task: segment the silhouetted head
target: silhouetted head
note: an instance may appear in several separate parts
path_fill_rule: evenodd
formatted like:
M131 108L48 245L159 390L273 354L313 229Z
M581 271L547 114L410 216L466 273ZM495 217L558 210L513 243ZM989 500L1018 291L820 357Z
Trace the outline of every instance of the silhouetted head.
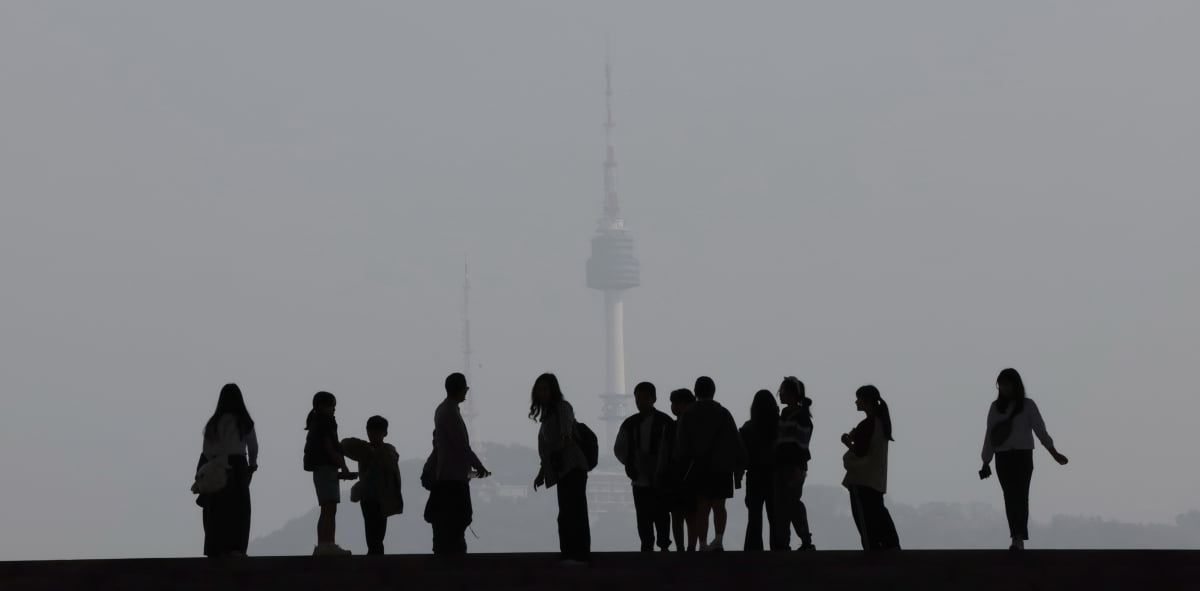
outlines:
M531 393L531 402L529 417L534 420L543 420L547 416L553 415L564 398L558 379L553 373L543 373L534 382Z
M313 411L331 417L335 415L336 399L332 393L325 391L319 391L313 396L312 403Z
M811 409L812 400L806 396L806 389L804 383L794 376L788 376L782 380L778 390L780 402L786 406L799 405L808 411L808 415L811 419Z
M772 427L778 423L779 415L779 407L774 397L770 391L764 389L759 391L754 395L750 411L750 419L752 423L762 426L763 429L770 429L769 433L773 435L775 430Z
M996 405L1001 412L1006 411L1010 403L1015 405L1016 413L1023 409L1026 393L1022 378L1015 368L1005 368L999 374L996 381L998 395Z
M883 421L885 434L888 440L893 440L892 433L892 424L890 416L890 412L886 402L882 399L879 389L872 385L865 385L856 390L856 408L861 411L865 412L869 417L876 417Z
M367 420L366 426L366 430L369 441L375 445L381 444L388 433L389 422L383 417L378 415L374 415Z
M670 402L672 414L677 417L683 414L697 399L690 390L684 388L672 391L670 395Z
M715 396L715 383L711 377L705 376L700 376L695 383L695 395L697 400L713 400Z
M459 402L464 401L469 389L465 376L462 373L456 372L448 375L445 380L445 388L447 397Z
M229 383L224 385L220 391L215 411L206 424L205 431L205 438L214 441L217 437L217 424L221 416L225 414L233 414L236 418L239 435L244 438L255 425L247 410L241 390L235 383Z
M645 413L653 410L656 399L656 388L651 382L639 382L634 389L634 397L636 406L639 412Z

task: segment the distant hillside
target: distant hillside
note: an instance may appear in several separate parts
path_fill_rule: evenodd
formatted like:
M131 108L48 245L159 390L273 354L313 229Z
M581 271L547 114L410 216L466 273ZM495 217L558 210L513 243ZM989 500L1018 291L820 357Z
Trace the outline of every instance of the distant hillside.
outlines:
M531 483L537 469L536 451L522 446L485 445L486 463L496 476L472 482L475 517L467 538L471 552L540 552L557 550L555 491L531 491ZM1094 517L1056 516L1048 523L1031 523L1031 548L1200 548L1200 510L1178 516L1176 525L1123 523ZM928 503L917 506L889 503L904 548L997 548L1007 546L1007 528L1003 511L987 504ZM618 496L628 489L628 482L616 467L601 466L590 480L589 489L594 496L611 500L610 504L593 503L592 509L610 509L593 515L592 528L594 551L637 550L638 542L632 507L623 507ZM815 541L820 549L856 549L857 537L843 488L812 484L804 491ZM401 463L406 510L405 514L391 518L385 546L388 553L429 553L431 529L421 516L428 493L419 486L420 461L412 460ZM249 550L252 555L290 555L310 553L315 539L316 507L310 512L288 522L281 529L253 541ZM359 553L365 552L360 510L344 493L338 516L338 543ZM745 531L746 512L740 492L731 502L726 548L740 549Z

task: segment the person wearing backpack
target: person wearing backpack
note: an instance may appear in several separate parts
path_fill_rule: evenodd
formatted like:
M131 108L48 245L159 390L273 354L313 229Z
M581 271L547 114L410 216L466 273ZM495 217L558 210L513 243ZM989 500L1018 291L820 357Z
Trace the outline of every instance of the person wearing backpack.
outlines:
M764 506L769 526L771 549L775 549L776 505L773 490L774 484L776 439L779 423L779 408L773 395L767 390L760 390L754 396L750 411L750 419L738 430L747 454L747 469L734 475L738 482L745 478L745 502L748 512L747 528L743 547L743 551L763 551L762 535Z
M565 400L556 376L550 373L543 373L535 381L531 392L530 419L539 422L538 445L540 467L533 484L535 490L544 485L548 488L557 486L557 499L559 507L558 528L561 561L564 566L583 566L589 564L591 544L586 492L587 474L592 465L579 442L575 417L572 406Z
M394 446L383 441L388 433L388 420L376 414L368 419L366 425L367 440L350 437L342 440L341 446L345 456L358 462L360 479L351 489L351 502L359 502L364 522L364 531L369 555L383 555L388 516L402 514L404 505L401 490L401 478L398 465L399 459L398 453Z
M1029 490L1033 469L1034 434L1059 465L1066 465L1069 458L1058 452L1035 402L1027 398L1021 376L1014 368L1006 368L999 373L996 383L998 395L989 408L982 453L983 466L979 472L980 479L987 479L991 474L990 462L994 454L996 461L996 470L1002 489L1011 538L1010 550L1022 550L1028 537Z
M779 397L784 406L780 414L775 453L776 464L774 488L777 521L772 523L773 549L790 550L790 535L793 527L801 542L800 551L815 551L808 522L807 509L802 499L803 489L811 456L809 449L813 428L810 399L806 396L804 383L792 375L783 380L779 388Z
M656 389L651 382L640 382L634 389L634 398L638 413L624 420L619 429L614 444L614 456L623 464L627 475L631 480L638 532L642 552L654 551L657 531L657 545L663 551L669 551L671 546L671 517L663 495L662 484L656 474L662 447L664 433L673 421L667 414L655 409Z
M251 502L249 487L252 475L257 469L258 445L253 420L247 410L241 390L236 384L230 383L222 387L214 413L204 426L201 465L212 463L211 469L224 469L224 486L218 490L201 494L202 514L204 530L204 555L210 557L245 556L250 532Z
M702 376L696 380L695 393L697 400L681 418L677 427L675 456L686 466L685 485L695 493L697 504L693 527L700 542L700 551L723 551L723 536L727 523L726 501L733 497L736 485L734 474L745 468L746 454L736 424L730 412L714 400L715 384L711 377ZM711 542L707 542L708 516L712 513L714 536Z

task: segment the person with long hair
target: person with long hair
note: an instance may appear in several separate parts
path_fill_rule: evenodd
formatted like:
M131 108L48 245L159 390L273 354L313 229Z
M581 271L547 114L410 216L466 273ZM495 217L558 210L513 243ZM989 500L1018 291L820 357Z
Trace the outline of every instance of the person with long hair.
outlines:
M843 457L846 473L842 483L849 491L852 513L864 550L888 550L900 548L898 536L894 523L883 501L886 490L889 441L893 441L892 423L888 406L875 386L866 384L856 391L856 408L867 416L852 430L842 435L841 441L848 448Z
M994 454L996 461L996 471L1001 485L1011 537L1010 550L1022 550L1028 535L1029 490L1033 469L1034 435L1040 441L1057 463L1067 465L1068 458L1057 451L1036 403L1027 397L1021 376L1014 368L1006 368L999 373L996 382L998 395L989 408L982 453L983 466L979 472L980 479L987 479L991 474L990 462Z
M534 491L544 484L548 488L557 486L557 499L559 507L558 528L561 562L567 566L581 566L589 563L591 545L586 493L588 461L575 436L576 422L572 406L566 401L556 376L550 373L543 373L535 381L532 389L529 418L540 423L538 438L538 450L541 464L534 482Z
M737 481L745 480L745 502L748 512L747 527L743 547L743 551L762 551L764 547L762 535L764 507L766 512L769 531L774 532L776 520L776 507L773 493L775 466L775 455L776 439L779 422L779 406L769 390L759 390L753 398L750 410L750 419L738 430L747 454L747 469L734 475ZM771 537L771 549L775 549L775 538Z
M676 552L695 551L699 538L691 526L696 508L696 498L683 481L686 465L675 458L674 451L676 444L676 430L679 418L695 403L695 395L689 390L684 388L671 391L669 398L671 414L675 417L675 421L671 423L664 429L657 471L658 475L657 480L662 483L666 504L670 512Z
M252 474L257 470L258 445L254 422L247 410L241 390L235 383L222 386L215 410L206 423L203 432L202 463L221 462L227 466L226 485L216 492L203 495L204 554L209 557L245 556L248 544L251 515L251 501L249 489Z
M776 464L774 488L777 521L772 523L773 549L790 550L790 538L793 527L801 543L799 549L803 551L815 550L809 525L806 506L802 499L804 484L806 480L808 463L811 458L809 447L813 430L811 406L812 402L806 395L804 383L792 375L782 381L779 387L779 399L784 404L779 421L779 427L776 446Z

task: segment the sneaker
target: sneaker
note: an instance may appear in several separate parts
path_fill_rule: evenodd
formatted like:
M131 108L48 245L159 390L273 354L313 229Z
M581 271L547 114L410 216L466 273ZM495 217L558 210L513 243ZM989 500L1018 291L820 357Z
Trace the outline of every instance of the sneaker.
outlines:
M701 548L701 551L714 552L723 552L723 545L721 541L715 541L711 544L706 545Z
M1009 550L1017 551L1024 549L1024 545L1023 540L1014 539L1012 543L1009 548Z
M348 556L353 553L349 550L342 548L335 543L323 543L314 547L313 556Z
M811 543L803 543L796 551L815 551L817 547Z

